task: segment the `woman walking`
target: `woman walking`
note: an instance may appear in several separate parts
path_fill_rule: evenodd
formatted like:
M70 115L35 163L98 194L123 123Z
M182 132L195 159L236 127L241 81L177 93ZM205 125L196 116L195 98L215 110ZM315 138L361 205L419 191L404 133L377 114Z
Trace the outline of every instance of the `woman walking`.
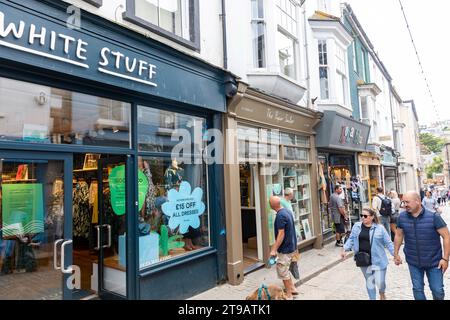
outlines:
M362 221L355 223L352 229L351 234L347 242L345 243L340 256L344 259L347 251L354 250L356 264L361 270L366 280L366 286L368 294L370 300L376 300L376 288L378 287L380 296L380 300L386 300L385 289L386 291L386 284L385 280L388 261L385 250L386 246L393 257L394 255L394 246L386 230L379 222L375 212L371 209L363 209L361 216Z
M435 197L433 197L431 192L427 190L426 195L422 201L422 206L426 208L428 210L434 213L436 213L436 209L439 207L437 201Z

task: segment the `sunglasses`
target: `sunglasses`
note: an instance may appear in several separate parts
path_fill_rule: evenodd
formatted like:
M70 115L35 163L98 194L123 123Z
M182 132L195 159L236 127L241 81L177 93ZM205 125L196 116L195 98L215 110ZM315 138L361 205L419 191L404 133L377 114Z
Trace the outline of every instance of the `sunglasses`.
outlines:
M360 217L362 218L366 218L370 216L370 215L361 214Z

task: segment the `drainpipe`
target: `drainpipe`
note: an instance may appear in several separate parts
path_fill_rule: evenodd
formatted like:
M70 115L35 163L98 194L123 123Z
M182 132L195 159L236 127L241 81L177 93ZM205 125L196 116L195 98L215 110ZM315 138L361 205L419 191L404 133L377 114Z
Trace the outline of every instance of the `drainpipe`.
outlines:
M222 15L221 13L222 21L222 25L223 45L223 68L226 69L228 68L228 63L227 44L227 35L226 18L226 14L225 1L227 0L222 0Z
M306 79L307 93L306 91L307 98L307 102L306 107L308 108L313 107L311 104L311 93L310 91L311 87L310 83L309 54L308 36L307 35L308 31L307 26L306 9L305 0L302 4L303 9L302 14L303 14L304 26L304 47L305 51L306 69Z

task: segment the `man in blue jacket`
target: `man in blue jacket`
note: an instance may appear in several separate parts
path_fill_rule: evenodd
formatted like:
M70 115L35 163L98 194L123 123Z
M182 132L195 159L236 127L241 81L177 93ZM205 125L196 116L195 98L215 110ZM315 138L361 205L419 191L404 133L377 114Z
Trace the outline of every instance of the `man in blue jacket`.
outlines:
M394 257L396 265L400 265L402 260L398 253L404 239L405 244L404 251L408 265L413 286L413 292L415 300L426 300L424 292L424 274L426 273L432 294L434 300L443 300L445 295L443 281L443 276L448 267L448 263L450 252L450 234L446 224L440 215L429 211L422 207L420 194L414 191L410 191L403 196L406 211L400 213L394 242ZM442 251L441 238L443 238L444 248L444 253Z

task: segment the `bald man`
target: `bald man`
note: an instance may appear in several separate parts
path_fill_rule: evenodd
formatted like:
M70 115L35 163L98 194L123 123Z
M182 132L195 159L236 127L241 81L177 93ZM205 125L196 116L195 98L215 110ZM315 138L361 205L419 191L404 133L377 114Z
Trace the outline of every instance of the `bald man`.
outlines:
M276 269L278 276L283 282L285 286L287 299L293 299L293 295L298 294L293 283L289 269L292 260L297 252L297 240L293 216L288 209L282 207L280 198L276 196L272 196L269 200L270 205L273 210L276 211L276 216L274 224L275 236L275 242L272 246L270 256L278 256Z
M413 286L413 292L415 300L427 300L424 291L424 274L426 274L434 300L443 300L445 295L443 281L443 275L448 267L448 261L450 253L450 234L446 224L440 215L429 211L422 206L420 194L414 191L409 191L403 197L406 211L400 213L398 221L394 243L394 257L396 265L400 265L402 260L398 253L401 245L405 241L404 252L408 265ZM444 248L442 252L441 237L443 238Z

